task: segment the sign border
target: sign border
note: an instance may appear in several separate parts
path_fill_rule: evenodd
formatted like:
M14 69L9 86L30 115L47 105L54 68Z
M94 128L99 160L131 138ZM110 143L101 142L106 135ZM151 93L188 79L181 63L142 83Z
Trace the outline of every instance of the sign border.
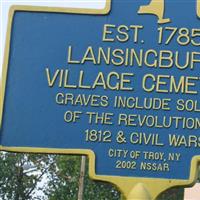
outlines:
M87 155L89 159L89 176L93 179L113 183L121 191L126 198L131 198L134 190L139 184L142 184L145 189L152 199L154 199L162 192L170 188L177 186L192 186L195 182L197 178L198 170L198 165L200 162L200 156L193 156L190 167L190 173L189 180L168 179L152 178L122 177L124 176L107 176L97 175L95 172L95 155L92 150L74 149L62 149L46 148L12 147L0 146L0 151L32 153L61 154ZM9 11L8 25L7 28L6 41L4 57L3 68L2 80L0 82L0 130L2 125L3 112L5 92L7 75L9 59L10 47L11 36L12 30L12 24L14 16L16 11L35 12L43 12L64 13L100 15L105 15L109 13L111 9L111 0L106 0L105 8L101 9L91 9L69 8L31 6L12 6Z

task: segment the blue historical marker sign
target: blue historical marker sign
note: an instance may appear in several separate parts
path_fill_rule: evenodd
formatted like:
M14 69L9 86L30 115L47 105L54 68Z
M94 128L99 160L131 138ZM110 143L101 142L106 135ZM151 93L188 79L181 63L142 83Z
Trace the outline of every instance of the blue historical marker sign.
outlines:
M167 1L125 0L121 1L113 0L110 13L99 15L90 13L86 14L63 13L33 10L16 8L10 26L10 46L9 56L5 57L3 90L1 111L2 115L0 135L0 142L3 149L19 149L24 147L33 151L37 149L51 149L70 150L71 153L90 151L95 154L95 174L105 176L110 176L188 180L190 176L192 159L200 154L200 120L199 116L200 108L199 94L200 90L200 38L199 1Z

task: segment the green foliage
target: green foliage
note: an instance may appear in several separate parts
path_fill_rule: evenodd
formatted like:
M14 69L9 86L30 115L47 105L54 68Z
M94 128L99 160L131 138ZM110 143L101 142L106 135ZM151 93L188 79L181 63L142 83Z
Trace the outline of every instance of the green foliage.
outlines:
M161 194L158 198L158 200L183 200L184 196L184 189L182 188L174 188L169 190L168 190Z
M79 156L56 156L56 161L54 166L49 173L49 177L48 175L49 180L48 189L49 187L47 194L49 198L49 200L77 200L79 178L80 174L80 165L81 161ZM92 200L96 199L101 200L118 200L120 195L119 194L114 187L109 184L104 183L100 182L95 182L90 179L87 174L88 169L88 165L87 167L86 174L84 184L84 199L87 200Z
M88 170L88 164L87 164L85 180L84 185L84 199L87 200L92 200L96 199L101 200L119 200L120 198L120 194L116 189L115 187L108 183L99 182L95 181L92 181L89 177L87 172Z
M78 200L78 190L80 173L80 169L81 157L77 156L55 155L26 154L7 153L0 152L0 199L5 200L42 200L42 197L38 194L38 190L47 196L44 197L45 200ZM88 163L86 166L86 173L84 181L84 200L92 200L96 199L101 200L120 200L120 194L115 187L110 184L106 183L93 181L89 178L88 173ZM183 200L183 189L179 188L175 188L167 191L159 196L158 200ZM40 188L39 189L38 184L42 179L44 175L47 177L47 185Z
M80 159L74 156L57 156L59 155L55 156L54 157L55 162L49 170L48 175L49 182L48 183L48 190L45 192L48 197L49 200L64 200L68 199L73 200L77 200L78 183L79 177Z
M49 159L48 156L41 155L35 154L24 154L6 153L2 153L1 151L0 156L0 199L7 200L5 199L14 200L30 200L38 199L38 197L33 197L34 195L35 190L37 186L37 183L41 181L42 177L46 172L48 170L43 166L48 166ZM28 165L30 169L25 169ZM33 173L36 172L38 173Z
M84 199L87 200L92 200L96 199L101 200L119 200L120 198L120 193L113 187L115 186L109 185L111 184L101 182L93 181L86 177L85 183L84 194Z

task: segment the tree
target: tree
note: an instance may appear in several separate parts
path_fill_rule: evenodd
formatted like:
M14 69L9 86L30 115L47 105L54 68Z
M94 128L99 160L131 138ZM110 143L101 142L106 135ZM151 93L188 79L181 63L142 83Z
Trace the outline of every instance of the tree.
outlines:
M25 154L7 153L1 152L0 155L0 199L8 200L35 200L39 198L40 197L34 196L36 191L36 189L41 191L41 188L37 188L37 184L41 181L43 176L47 171L49 167L50 163L49 156L45 155L47 156L36 154Z
M184 196L184 188L174 188L170 189L161 194L158 198L158 200L183 200Z
M73 200L77 200L78 191L78 187L80 172L80 156L57 156L55 157L56 161L55 164L51 169L48 176L49 180L48 186L49 190L47 191L48 199L51 200L69 200L67 199ZM93 181L90 179L88 175L85 176L84 187L84 199L89 200L99 199L100 200L116 200L120 199L120 195L118 191L111 185L106 183ZM87 165L87 170L88 168L88 163Z
M80 157L76 156L70 156L55 156L56 160L53 167L50 172L49 177L49 184L48 182L49 189L47 193L48 200L77 200L78 188L78 184L80 173L79 175L80 169ZM92 200L96 199L101 200L120 200L120 194L115 187L110 184L101 182L93 181L89 178L88 173L86 173L84 185L84 200ZM183 200L183 188L174 188L176 189L171 189L161 194L158 198L158 200ZM87 171L88 169L88 163L87 165Z
M72 199L77 200L78 182L79 173L80 161L79 157L73 156L60 156L58 155L53 158L55 162L54 163L49 170L48 177L48 189L45 193L48 197L49 200L58 200L56 199L63 200L67 199L74 200Z
M0 199L7 200L70 200L77 200L79 179L80 173L80 165L81 161L79 156L63 155L51 155L29 154L24 154L8 153L0 152ZM84 200L92 200L96 199L101 200L120 200L120 194L115 187L110 184L106 183L93 181L89 178L88 173L86 173L84 184ZM176 189L171 189L160 195L159 200L183 200L183 188L178 188ZM47 185L43 184L41 188L37 186L41 181L45 174ZM86 166L88 172L88 163ZM41 196L40 194L38 191L41 191Z

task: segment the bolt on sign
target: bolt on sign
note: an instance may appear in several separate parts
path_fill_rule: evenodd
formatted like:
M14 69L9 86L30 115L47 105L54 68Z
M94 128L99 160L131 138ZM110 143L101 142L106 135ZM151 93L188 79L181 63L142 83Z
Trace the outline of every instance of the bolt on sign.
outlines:
M141 198L154 199L163 191L174 186L186 186L195 182L198 162L200 159L200 120L199 116L200 110L199 92L200 88L200 0L193 1L187 0L177 1L163 0L141 1L131 0L107 0L105 8L101 10L93 9L75 9L20 6L15 6L10 9L5 57L3 69L3 79L1 89L0 119L1 123L0 136L1 150L21 152L52 153L80 154L87 155L90 163L89 172L93 179L111 182L119 188L127 199Z

